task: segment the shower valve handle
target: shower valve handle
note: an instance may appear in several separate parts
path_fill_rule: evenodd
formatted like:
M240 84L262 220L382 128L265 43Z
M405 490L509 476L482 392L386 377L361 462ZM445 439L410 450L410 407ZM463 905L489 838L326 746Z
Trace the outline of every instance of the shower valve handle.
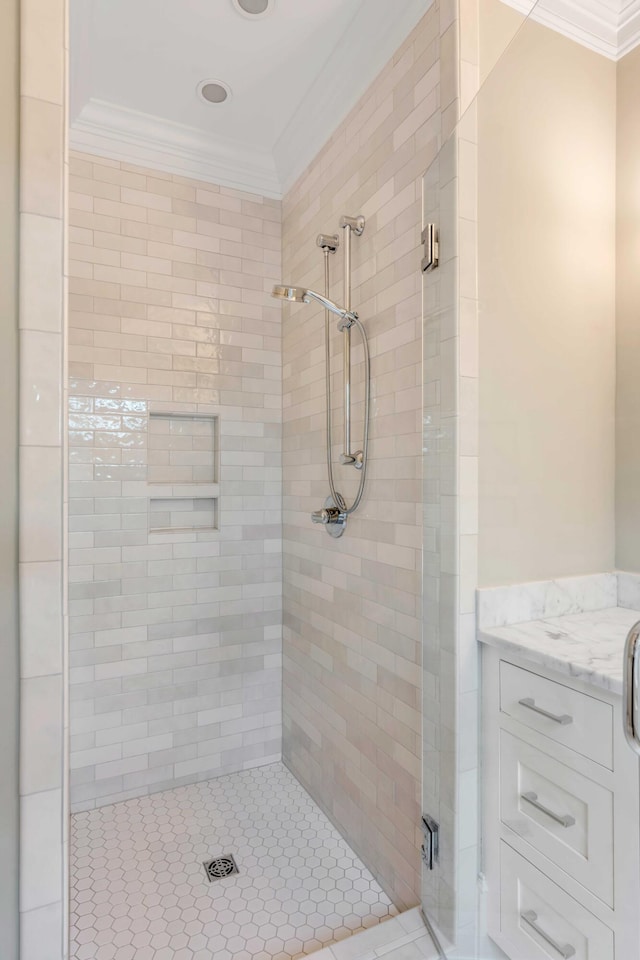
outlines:
M329 507L312 513L311 517L314 524L336 524L341 522L342 514L336 507Z
M346 528L347 520L346 506L344 500L340 494L336 494L336 498L341 507L336 506L336 501L332 496L328 496L325 501L324 508L311 514L312 523L324 526L326 533L333 538L338 538L342 536Z

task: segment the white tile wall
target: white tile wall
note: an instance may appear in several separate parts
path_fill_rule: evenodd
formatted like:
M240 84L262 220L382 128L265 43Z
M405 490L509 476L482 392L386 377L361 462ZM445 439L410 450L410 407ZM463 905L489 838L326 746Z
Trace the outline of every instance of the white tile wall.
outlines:
M64 594L63 445L64 263L65 105L66 45L65 0L21 0L20 313L20 541L21 724L20 951L21 960L60 960L65 954L65 854L66 846L64 750Z
M399 906L414 906L420 894L421 674L421 508L422 334L420 279L421 177L437 152L440 131L438 41L438 4L434 5L283 201L283 278L323 290L323 259L315 243L317 232L336 232L341 214L366 215L365 235L353 239L353 304L367 328L372 357L372 401L369 474L364 498L341 540L333 540L310 522L310 513L322 506L328 492L325 463L324 326L322 311L304 305L285 309L283 350L284 402L284 758ZM334 463L341 453L341 340L332 323ZM362 426L362 352L354 335L354 446L358 446ZM337 467L338 489L351 501L359 480L352 470ZM342 300L341 252L331 259L333 297Z
M71 752L72 807L78 810L268 762L280 756L281 576L281 309L268 294L280 275L280 203L98 157L74 154L70 163L70 389L69 408ZM156 533L149 528L177 526L180 532Z

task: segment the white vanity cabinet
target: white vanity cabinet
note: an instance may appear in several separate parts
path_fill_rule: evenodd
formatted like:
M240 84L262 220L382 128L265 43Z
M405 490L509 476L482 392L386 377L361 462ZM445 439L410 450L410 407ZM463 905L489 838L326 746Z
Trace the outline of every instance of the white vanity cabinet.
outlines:
M621 696L546 669L492 646L483 646L483 865L488 893L487 933L511 960L640 960L640 784L638 759L624 740Z

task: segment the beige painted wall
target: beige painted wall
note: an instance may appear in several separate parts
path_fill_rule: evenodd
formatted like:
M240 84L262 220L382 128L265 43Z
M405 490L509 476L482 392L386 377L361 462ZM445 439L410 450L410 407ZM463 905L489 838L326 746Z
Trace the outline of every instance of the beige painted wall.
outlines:
M616 64L534 23L527 23L489 77L479 97L480 488L479 519L479 585L486 586L612 569L614 558L615 148ZM483 16L482 48L486 49L490 18Z
M0 523L0 605L2 625L2 668L0 672L0 755L2 759L3 775L0 781L0 856L3 867L0 882L0 956L5 960L15 960L18 955L18 637L17 610L17 399L18 161L18 119L19 101L18 78L18 3L14 0L4 0L0 12L0 259L2 266L2 281L0 285L0 336L2 344L0 380L0 407L5 413L2 419L1 439L3 455L0 461L0 487L2 491Z
M514 9L500 0L477 0L478 41L480 45L479 54L479 82L481 86L492 72L499 60L506 52L509 44L513 41L526 19L523 13Z
M618 63L617 130L618 159L617 170L617 385L616 478L616 563L619 568L639 572L640 567L640 268L640 105L638 94L640 87L640 47Z

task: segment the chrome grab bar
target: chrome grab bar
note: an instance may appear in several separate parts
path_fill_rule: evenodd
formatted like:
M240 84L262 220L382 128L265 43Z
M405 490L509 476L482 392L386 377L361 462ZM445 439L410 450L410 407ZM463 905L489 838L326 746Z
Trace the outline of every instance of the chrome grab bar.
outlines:
M556 715L547 711L536 705L534 698L525 698L518 701L520 705L521 705L544 717L562 725L567 725L573 723L573 718L569 715Z
M538 801L538 796L533 790L520 795L521 799L530 804L538 810L558 823L562 826L566 828L573 826L576 822L574 817L568 814L564 815L557 814L553 811Z
M520 914L521 919L529 926L550 946L565 960L568 960L576 954L575 948L569 944L560 944L545 932L538 924L538 916L535 911L530 910Z
M623 680L623 715L624 731L627 742L635 753L640 755L640 730L638 722L638 691L637 684L638 662L638 644L640 637L640 620L632 626L627 636L625 647L623 669L624 673Z

